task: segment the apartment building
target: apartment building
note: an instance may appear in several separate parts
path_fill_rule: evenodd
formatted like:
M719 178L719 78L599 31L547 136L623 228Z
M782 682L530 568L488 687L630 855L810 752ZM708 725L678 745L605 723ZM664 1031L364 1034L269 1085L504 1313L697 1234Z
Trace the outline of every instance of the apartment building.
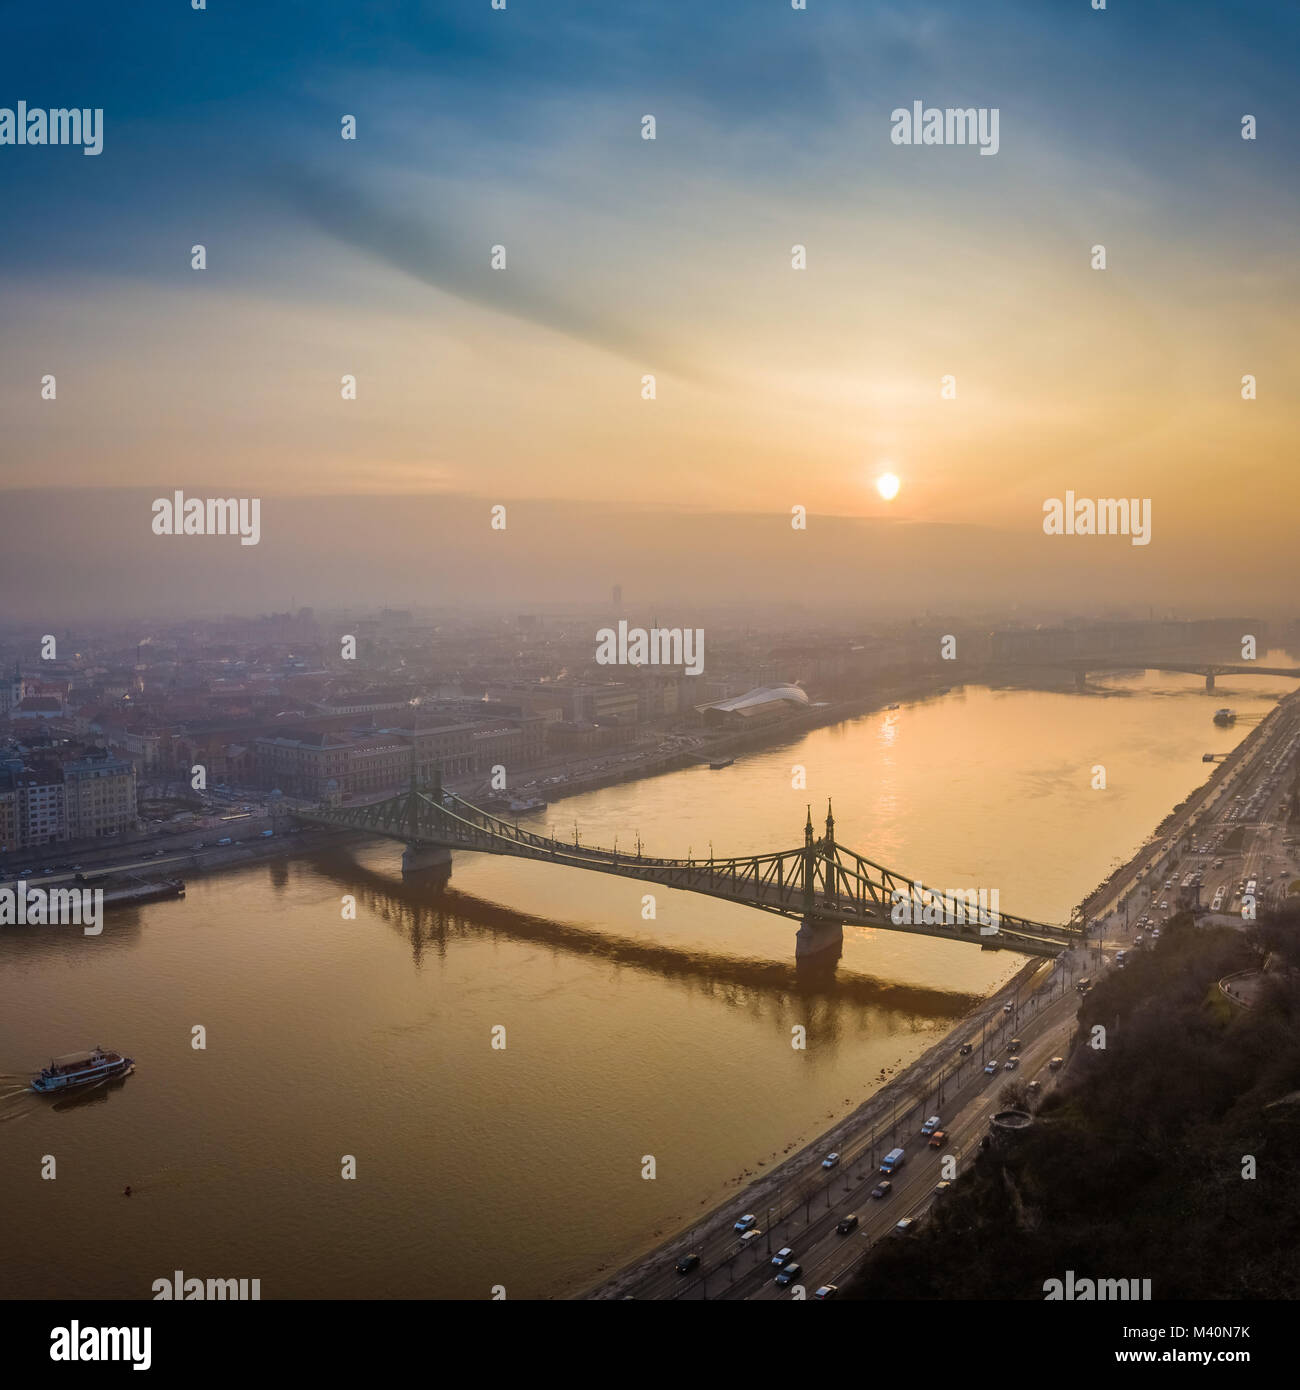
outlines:
M62 769L65 818L68 838L75 840L97 838L134 829L138 821L136 769L133 762L103 750L64 764Z

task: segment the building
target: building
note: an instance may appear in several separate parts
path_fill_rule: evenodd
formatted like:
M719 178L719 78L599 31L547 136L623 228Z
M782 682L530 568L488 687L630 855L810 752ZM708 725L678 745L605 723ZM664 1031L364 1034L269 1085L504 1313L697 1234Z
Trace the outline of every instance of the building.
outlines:
M0 768L0 853L19 848L18 792L16 782L16 774L8 768Z
M0 715L7 715L21 703L29 692L17 663L11 676L8 680L0 680Z
M553 751L571 756L586 756L629 745L635 740L636 729L630 724L562 721L548 725L548 743Z
M280 790L290 796L313 798L323 796L327 782L334 780L344 791L352 742L350 738L324 731L299 730L271 737L256 738L253 744L254 777L260 787Z
M57 696L49 695L39 696L31 695L21 700L8 711L11 720L36 719L48 719L61 717L64 713L63 700Z
M316 701L316 708L324 715L348 715L369 714L405 710L411 708L412 698L408 692L384 689L347 696L336 696L324 701Z
M64 814L68 838L76 840L97 838L136 828L138 820L136 768L130 760L119 758L106 750L63 764Z
M779 719L810 705L809 697L800 687L791 685L756 688L738 696L696 707L707 727L736 729L749 728Z
M64 809L64 786L61 770L55 765L40 764L16 775L17 847L36 847L68 839Z
M416 778L420 784L428 784L439 771L447 778L473 773L478 752L474 737L475 732L481 727L478 723L460 722L451 724L426 726L408 725L387 732L399 733L406 739L413 758Z
M350 747L347 762L347 769L340 783L342 790L353 795L365 796L390 791L410 781L412 747L411 742L391 733L357 740Z

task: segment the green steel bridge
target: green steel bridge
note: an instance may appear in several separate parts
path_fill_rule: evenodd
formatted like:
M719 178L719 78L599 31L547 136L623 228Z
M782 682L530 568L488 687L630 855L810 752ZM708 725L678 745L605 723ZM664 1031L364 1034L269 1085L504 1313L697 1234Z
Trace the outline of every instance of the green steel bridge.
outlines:
M997 898L968 890L932 890L837 843L829 806L824 834L816 837L809 810L802 845L786 850L724 858L659 858L643 854L639 841L635 852L581 844L576 829L572 844L542 836L482 810L442 788L438 780L427 790L416 787L387 799L358 806L319 806L293 812L300 820L382 836L404 843L403 873L449 872L453 850L513 856L624 877L675 889L703 894L800 921L795 954L802 958L840 950L843 924L861 925L1049 957L1084 941L1082 925L1050 925L997 911Z

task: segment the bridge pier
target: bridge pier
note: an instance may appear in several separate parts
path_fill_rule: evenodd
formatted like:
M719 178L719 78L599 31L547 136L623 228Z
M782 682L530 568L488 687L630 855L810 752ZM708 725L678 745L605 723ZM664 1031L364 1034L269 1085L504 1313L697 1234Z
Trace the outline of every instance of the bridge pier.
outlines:
M1206 676L1206 681L1205 688L1207 692L1215 690L1215 677L1214 673L1208 673Z
M1078 691L1085 691L1087 688L1087 671L1079 670L1075 672L1075 686Z
M830 961L838 960L842 952L843 939L842 924L838 921L831 921L806 914L796 935L796 962L809 962L814 958Z
M404 877L432 873L440 873L446 876L450 875L452 860L452 851L444 846L421 844L407 844L402 855L402 872Z

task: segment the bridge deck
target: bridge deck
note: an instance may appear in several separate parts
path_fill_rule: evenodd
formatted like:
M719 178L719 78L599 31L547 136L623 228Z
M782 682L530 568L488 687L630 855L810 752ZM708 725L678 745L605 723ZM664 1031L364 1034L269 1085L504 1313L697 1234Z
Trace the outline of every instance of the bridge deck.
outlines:
M512 856L605 873L710 896L795 919L863 925L1039 955L1054 955L1083 939L1080 927L1048 925L997 911L974 894L921 890L918 883L833 842L833 820L828 816L826 836L814 840L809 819L802 847L753 856L701 859L660 858L598 846L564 843L529 831L435 788L433 795L416 790L361 807L321 807L297 813L304 820L365 831L406 843Z

